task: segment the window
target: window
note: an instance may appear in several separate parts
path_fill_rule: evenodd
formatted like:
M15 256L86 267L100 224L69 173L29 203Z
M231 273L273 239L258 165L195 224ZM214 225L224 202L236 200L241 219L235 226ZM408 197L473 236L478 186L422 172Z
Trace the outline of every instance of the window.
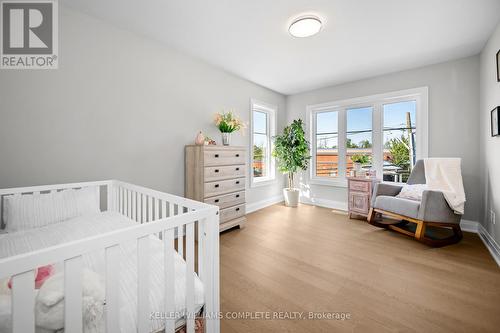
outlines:
M416 161L416 118L417 104L415 100L384 104L383 107L383 159L384 167L383 180L387 181L406 182L413 167Z
M372 119L373 107L362 107L360 108L352 108L346 110L347 116L346 145L346 167L347 175L349 175L354 168L354 164L352 160L353 157L366 156L368 163L363 167L367 168L371 166L372 156L372 147L373 143L372 136L373 129L372 124Z
M258 101L252 100L251 105L251 168L250 173L252 186L264 185L275 179L275 172L274 161L271 155L272 149L272 138L275 134L276 130L275 127L276 107Z
M346 177L354 172L354 164L353 160L362 161L361 172L375 171L378 178L388 181L401 182L406 182L416 160L427 156L427 88L419 88L409 90L328 103L318 105L308 106L309 129L312 151L311 183L346 186Z
M315 138L316 156L315 163L316 167L315 171L317 177L327 177L334 178L338 177L338 112L334 111L328 111L324 112L318 112L315 117L316 130L315 131Z

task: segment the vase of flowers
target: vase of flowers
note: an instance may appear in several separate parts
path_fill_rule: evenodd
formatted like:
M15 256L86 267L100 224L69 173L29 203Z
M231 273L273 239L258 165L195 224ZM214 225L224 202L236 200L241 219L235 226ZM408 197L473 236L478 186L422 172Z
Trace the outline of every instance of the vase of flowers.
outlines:
M226 113L222 112L215 115L215 124L221 132L222 136L222 143L226 146L230 145L231 137L231 133L232 133L245 128L245 124L231 111Z

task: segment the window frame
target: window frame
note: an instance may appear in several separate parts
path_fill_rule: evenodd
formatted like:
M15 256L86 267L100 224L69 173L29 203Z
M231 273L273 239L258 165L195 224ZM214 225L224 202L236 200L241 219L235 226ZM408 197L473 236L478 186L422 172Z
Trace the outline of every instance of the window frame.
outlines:
M339 187L347 187L346 168L346 156L347 150L346 146L347 132L347 110L357 108L372 107L372 152L373 164L377 173L377 178L382 180L383 174L383 108L384 104L388 104L412 100L416 101L416 139L417 143L416 152L416 158L420 159L428 157L428 86L411 89L336 101L306 106L307 116L307 134L311 144L311 153L312 157L310 165L309 179L311 184L332 186ZM316 176L316 114L329 111L338 111L338 177L334 178L320 177Z
M272 151L274 146L272 138L276 135L276 124L277 106L254 99L250 99L250 143L249 166L250 186L253 187L266 186L277 182L275 160L272 156ZM261 112L267 114L267 126L266 131L267 143L269 148L266 155L268 162L269 160L268 169L268 176L264 177L254 177L253 172L253 166L252 168L254 157L253 153L254 139L254 121L253 116L254 112Z

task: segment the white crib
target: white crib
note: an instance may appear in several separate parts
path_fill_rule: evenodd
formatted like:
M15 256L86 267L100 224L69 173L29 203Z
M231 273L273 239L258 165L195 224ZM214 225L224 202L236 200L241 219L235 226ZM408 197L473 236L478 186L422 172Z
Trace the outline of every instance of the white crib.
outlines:
M185 240L186 248L184 253L183 246L178 246L177 252L186 259L186 311L190 315L186 316L186 328L189 333L195 332L194 293L195 252L197 250L198 260L196 270L204 286L205 298L204 312L206 316L205 332L219 332L220 328L218 316L219 306L219 224L218 207L115 180L104 181L5 189L0 190L0 199L7 195L40 194L68 189L77 189L89 187L98 187L101 209L117 212L137 222L135 226L31 252L0 259L0 279L12 277L12 329L14 333L29 333L35 331L34 300L34 276L36 268L56 262L64 262L64 297L65 301L64 326L66 332L75 333L82 332L82 255L97 250L105 250L105 322L106 332L119 332L119 295L116 281L119 277L118 245L126 241L135 240L137 244L137 332L149 332L149 322L148 293L150 289L149 272L149 251L147 239L152 234L160 236L164 246L165 314L174 313L174 254L175 238L181 245ZM175 320L167 317L165 321L165 332L172 333L175 329ZM2 214L2 207L0 203L0 218Z

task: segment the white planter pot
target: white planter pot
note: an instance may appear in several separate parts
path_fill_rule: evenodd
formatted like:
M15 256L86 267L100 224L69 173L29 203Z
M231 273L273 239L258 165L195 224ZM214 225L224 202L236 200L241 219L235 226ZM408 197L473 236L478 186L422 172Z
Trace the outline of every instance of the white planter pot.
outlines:
M296 207L298 206L300 190L296 188L284 188L283 191L286 206L292 207Z

